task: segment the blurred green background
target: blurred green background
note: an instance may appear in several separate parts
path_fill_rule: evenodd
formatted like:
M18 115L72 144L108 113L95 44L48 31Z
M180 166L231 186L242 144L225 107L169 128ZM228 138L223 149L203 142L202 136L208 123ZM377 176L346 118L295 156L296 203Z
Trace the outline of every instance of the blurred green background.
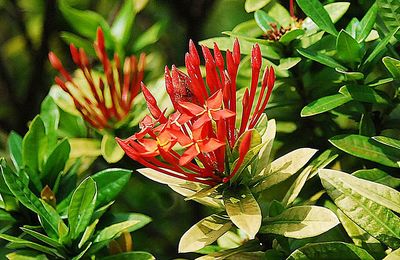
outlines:
M27 124L39 111L41 102L48 92L56 74L48 62L47 55L50 50L55 51L70 71L74 68L71 61L67 44L60 36L62 32L74 32L60 11L56 0L0 0L0 158L5 150L5 139L10 131L14 130L23 135L28 130ZM153 77L162 76L164 65L183 65L189 39L197 41L220 35L222 31L230 30L239 23L253 18L253 14L248 14L244 9L244 0L149 0L145 8L136 16L132 35L139 35L155 23L162 22L163 26L159 41L143 50L147 53L157 53L158 61L148 67ZM188 228L207 214L206 209L195 203L184 201L182 197L173 192L168 188L152 182L139 175L134 175L131 182L113 207L113 211L127 211L143 213L153 218L153 222L149 225L133 234L134 250L149 251L159 259L168 259L186 256L177 254L177 247L180 237ZM83 10L91 10L99 13L111 24L124 0L69 0L68 3L75 8ZM351 1L350 8L346 15L339 23L341 27L350 21L346 17L362 17L373 1L365 0ZM128 160L124 160L117 166L133 170L139 166ZM109 167L103 159L99 158L94 165L95 170ZM288 7L289 1L280 0L281 4ZM321 1L327 3L334 1Z

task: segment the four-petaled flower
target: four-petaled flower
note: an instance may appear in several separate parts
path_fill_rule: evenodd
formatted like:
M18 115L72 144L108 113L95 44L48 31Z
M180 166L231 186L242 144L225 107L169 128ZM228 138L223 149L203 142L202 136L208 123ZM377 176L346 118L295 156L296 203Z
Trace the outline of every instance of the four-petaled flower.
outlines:
M86 83L82 84L83 81L71 76L63 66L61 62L53 52L49 52L49 59L53 67L61 74L55 78L55 83L71 96L76 107L85 120L97 129L114 128L116 123L122 121L128 114L133 104L134 99L140 93L140 84L143 79L145 62L145 55L141 54L138 60L135 56L127 57L122 65L119 57L115 52L113 62L108 58L105 46L104 35L100 27L97 31L97 40L93 45L100 62L102 63L104 74L94 71L85 52L82 48L78 49L72 44L70 44L70 50L73 61L78 67Z
M213 186L219 183L228 182L240 169L251 146L252 131L259 121L266 107L272 91L275 79L274 70L270 67L265 68L259 90L257 91L261 69L262 59L260 49L257 44L253 47L251 55L252 78L250 88L246 89L241 103L242 107L242 113L238 115L236 105L236 79L241 56L239 43L236 39L233 48L233 52L226 50L226 63L218 46L214 43L214 56L207 47L202 46L202 50L205 60L205 82L200 71L200 59L194 43L190 40L189 51L185 57L187 75L172 65L172 71L165 67L165 79L166 89L175 110L170 116L165 115L165 110L160 109L155 98L143 83L142 90L152 117L146 116L140 125L141 131L124 140L116 139L128 156L145 166L165 174L182 179L201 183ZM237 158L232 158L234 153Z

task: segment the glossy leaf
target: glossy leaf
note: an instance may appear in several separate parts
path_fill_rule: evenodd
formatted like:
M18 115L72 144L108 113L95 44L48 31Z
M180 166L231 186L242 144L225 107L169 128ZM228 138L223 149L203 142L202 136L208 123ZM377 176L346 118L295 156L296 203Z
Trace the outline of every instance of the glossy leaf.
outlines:
M359 43L363 41L367 38L371 31L375 23L376 18L378 11L378 6L375 4L373 4L357 26L356 31L356 39Z
M297 49L297 52L303 56L310 59L325 65L332 68L336 69L337 68L346 71L347 69L342 65L332 58L331 57L321 53L316 52L311 50L305 49Z
M247 186L241 186L238 188L234 188L228 189L223 192L223 198L226 211L231 221L239 228L249 235L250 239L253 239L257 233L261 225L262 216L260 208L256 200Z
M397 188L400 187L400 179L398 178L393 177L385 172L379 169L375 168L371 169L369 169L359 170L351 174L354 176L377 183L379 183L393 188Z
M8 137L7 141L11 159L16 170L19 171L22 166L23 166L22 153L22 137L17 133L13 131L11 131Z
M226 232L233 226L232 222L230 221L228 217L218 214L214 214L201 220L193 226L187 231L185 233L180 240L178 250L181 253L189 252L193 252L198 250L214 242L215 241Z
M362 102L366 102L376 104L385 104L385 105L389 104L389 99L388 97L381 94L374 90L374 89L367 86L355 85L347 85L345 86L344 86L339 89L339 93L352 98L353 99Z
M389 31L393 30L394 29L399 26L400 22L400 13L399 15L400 8L400 4L398 1L384 0L377 0L377 5L379 9L379 13L378 14L381 18L383 20L384 24Z
M365 58L364 64L367 64L373 61L375 57L376 57L385 49L387 45L390 41L392 37L396 34L400 27L398 27L394 29L382 39L369 55L366 59Z
M32 229L25 227L21 227L21 230L33 237L43 242L52 247L57 248L61 248L63 247L58 241L47 236Z
M391 57L385 56L382 60L387 69L391 74L394 78L399 79L400 79L400 60L395 59Z
M334 95L326 96L316 100L312 102L306 106L301 110L301 116L304 117L310 116L322 113L329 111L346 103L352 100L352 98L351 97L340 94L336 94Z
M125 153L116 141L114 136L107 134L103 136L101 143L101 151L104 159L109 163L115 163L122 159Z
M157 42L160 37L160 36L163 31L165 26L162 22L160 22L155 24L149 28L142 34L137 38L133 46L133 51L137 52L150 45Z
M138 224L139 220L129 220L123 222L111 225L105 228L99 232L94 241L95 242L99 242L108 241L117 237L123 232L128 229Z
M96 202L97 192L96 182L90 177L88 177L77 187L72 196L70 204L68 208L68 219L71 239L76 239L86 228L89 224L95 207Z
M30 126L29 130L23 139L22 144L22 159L25 166L29 167L33 174L37 175L42 168L44 162L47 158L47 141L44 123L40 117L41 116L36 116L32 122Z
M115 40L122 46L124 46L128 41L132 33L133 24L136 14L133 4L133 1L125 1L124 2L115 19L113 23L111 28L111 32Z
M385 146L374 140L368 137L357 135L340 135L334 137L329 140L333 145L342 150L354 156L373 161L387 166L394 167L400 167L399 163L400 159L400 151L390 147Z
M301 60L301 58L299 57L292 57L288 58L284 58L280 59L280 64L279 62L278 68L282 70L287 70L297 65Z
M246 0L245 5L245 9L247 13L253 12L262 8L270 2L272 0Z
M363 54L361 45L350 35L345 31L341 30L338 35L336 43L336 47L338 55L340 58L342 60L349 63L359 63L361 60Z
M69 143L67 139L65 139L59 143L54 149L50 155L43 168L43 170L41 176L42 179L46 179L46 183L49 184L53 185L59 173L63 171L68 160L69 159L70 147Z
M319 235L329 230L338 224L339 224L339 221L334 213L328 209L316 206L297 206L286 209L283 213L275 217L265 219L259 233L271 233L281 235L287 237L300 239Z
M374 139L374 140L385 145L398 149L400 149L400 140L395 139L384 136L376 136L372 138Z
M135 251L131 251L133 252L126 252L102 258L100 259L104 260L155 260L156 258L149 253L147 252Z
M41 105L41 109L40 116L44 124L48 141L48 150L50 151L56 146L57 142L57 131L59 123L60 118L60 114L58 108L56 104L50 96L47 96L43 101Z
M367 251L352 244L341 242L321 242L323 243L308 244L294 251L286 260L313 259L330 259L333 257L344 257L349 260L357 260L361 259L366 260L372 260L374 259Z
M370 114L364 113L363 112L359 125L359 134L365 136L371 137L371 136L375 135L376 132L375 125L372 119Z
M375 238L383 242L389 246L396 248L400 246L400 218L387 208L363 196L363 194L359 193L359 189L354 189L354 181L346 181L342 180L343 173L332 170L322 169L319 173L320 178L323 185L326 190L335 203L349 218ZM349 178L356 178L349 175Z
M296 2L303 11L309 17L319 26L319 28L331 34L336 36L338 33L328 13L324 8L322 4L317 0L297 0Z
M305 31L301 29L294 29L285 33L279 40L282 44L288 44L294 40L299 38L301 36L305 34Z
M346 81L353 81L357 80L364 79L364 74L360 72L345 71L337 68L335 70L340 73L343 74Z
M95 221L85 228L85 230L80 241L79 240L78 248L82 248L84 244L88 241L93 234L94 234L96 226L99 221L99 219L96 219Z

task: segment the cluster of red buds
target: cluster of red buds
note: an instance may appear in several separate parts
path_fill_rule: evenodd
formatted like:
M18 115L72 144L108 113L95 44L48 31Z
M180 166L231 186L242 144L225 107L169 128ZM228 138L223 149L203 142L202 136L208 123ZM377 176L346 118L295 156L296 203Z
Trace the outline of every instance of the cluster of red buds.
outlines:
M97 31L97 39L93 46L105 72L99 77L100 73L96 74L90 64L88 57L82 48L77 48L71 43L70 50L73 61L81 71L87 83L85 87L84 85L77 83L77 79L71 76L64 67L56 55L52 52L49 53L49 59L53 67L61 74L55 78L55 83L71 96L76 107L86 121L94 127L98 129L113 128L114 124L123 120L128 114L135 98L140 93L140 83L143 79L145 62L145 55L141 54L138 60L135 56L127 57L122 65L119 57L115 52L113 62L108 58L105 46L104 35L100 27Z
M116 139L127 155L145 166L164 174L189 181L193 181L213 186L219 183L228 182L239 170L251 145L251 131L256 125L266 107L273 88L275 77L274 70L270 67L265 68L258 94L257 91L262 63L260 48L257 44L252 48L251 59L252 76L250 88L246 89L241 103L242 107L242 115L237 115L236 100L236 79L241 57L239 43L236 39L232 51L226 50L226 63L218 46L214 43L214 56L206 46L201 46L205 63L206 76L204 80L200 70L200 59L194 43L190 40L189 51L185 56L186 74L173 66L171 70L166 66L165 71L165 80L166 90L176 111L166 117L165 110L160 109L154 97L143 83L142 90L151 115L146 116L140 124L141 131L124 140ZM240 138L237 157L231 165L229 156Z

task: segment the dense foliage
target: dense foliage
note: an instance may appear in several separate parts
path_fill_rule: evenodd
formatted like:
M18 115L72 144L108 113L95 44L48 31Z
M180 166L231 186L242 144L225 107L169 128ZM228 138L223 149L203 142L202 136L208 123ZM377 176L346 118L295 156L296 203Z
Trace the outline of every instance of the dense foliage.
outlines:
M0 149L0 256L12 259L166 259L179 257L194 259L394 259L400 258L400 98L400 2L387 0L341 2L337 1L297 0L140 1L6 0L0 2L0 10L8 15L1 18L0 30L7 38L1 41L0 60L0 115L2 141Z

